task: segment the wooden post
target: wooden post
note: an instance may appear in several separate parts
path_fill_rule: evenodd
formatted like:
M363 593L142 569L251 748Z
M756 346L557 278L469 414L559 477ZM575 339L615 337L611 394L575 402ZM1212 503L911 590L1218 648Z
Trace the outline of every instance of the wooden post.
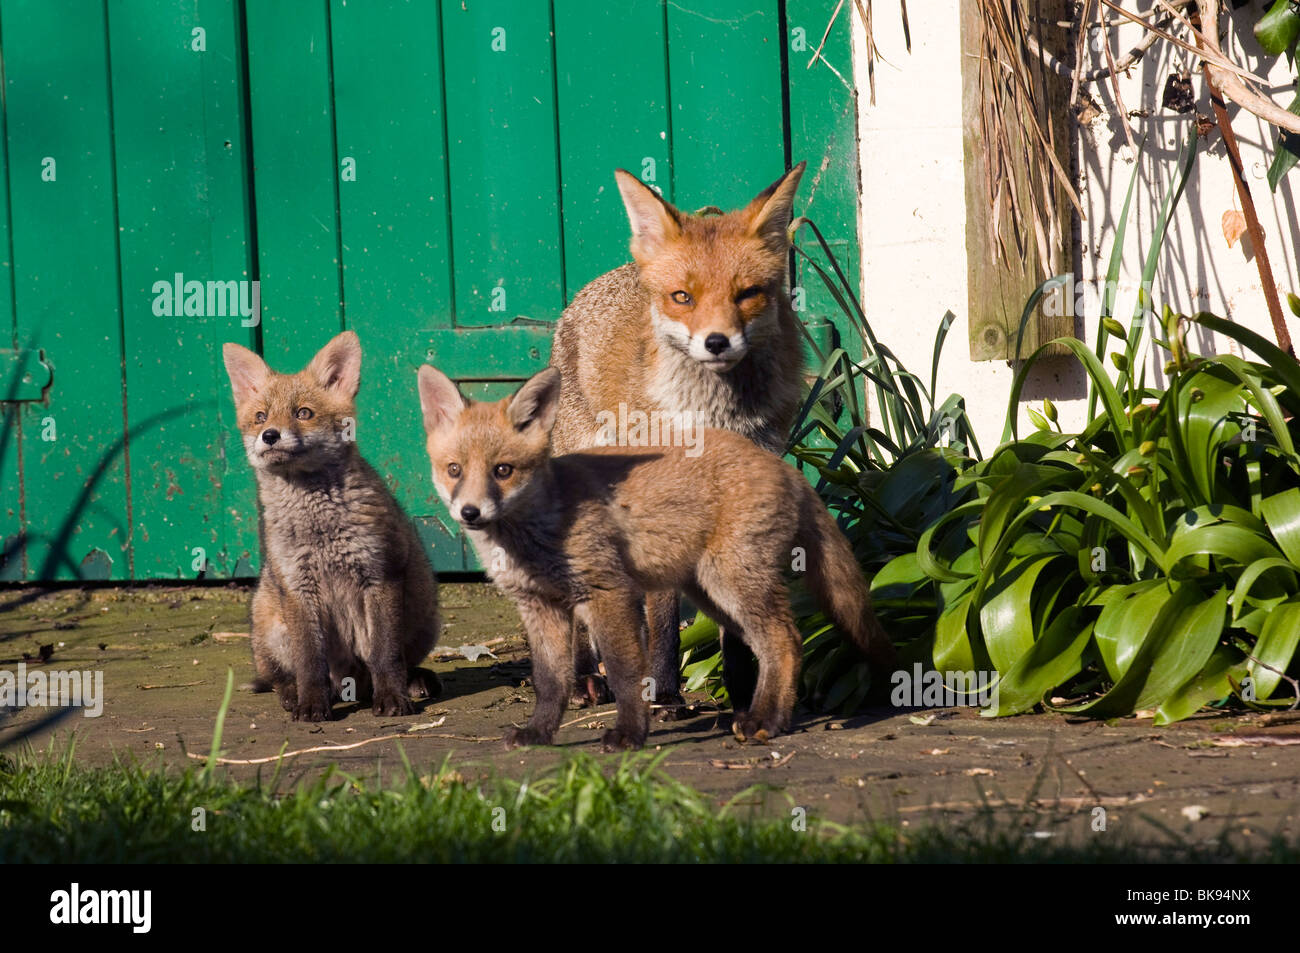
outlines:
M1021 117L1013 115L1003 83L981 87L980 72L987 53L983 40L979 0L961 0L961 25L969 338L971 360L1014 360L1017 355L1017 340L1024 306L1033 291L1047 278L1068 271L1072 260L1072 206L1062 186L1054 180L1049 188L1061 225L1058 235L1048 237L1050 274L1042 268L1033 223L1026 210L1020 213L1021 241L1016 245L1011 208L994 209L988 199L989 146L981 128L982 96L999 95L1006 108L1007 131L1014 142L1019 138ZM1073 121L1069 112L1069 81L1042 67L1035 69L1029 83L1039 104L1038 122L1049 124L1056 155L1063 169L1070 170ZM1018 352L1025 357L1041 344L1058 337L1074 335L1073 289L1041 302L1025 328ZM1043 23L1041 36L1044 46L1067 62L1071 56L1070 30L1054 25L1069 18L1069 4L1064 0L1025 0L1035 21ZM1019 209L1030 208L1032 191L1042 187L1029 176L1029 158L1012 155L1012 188ZM1018 65L997 63L995 77ZM1001 243L993 240L991 227L996 215ZM1038 136L1032 129L1025 129L1025 139L1032 141Z

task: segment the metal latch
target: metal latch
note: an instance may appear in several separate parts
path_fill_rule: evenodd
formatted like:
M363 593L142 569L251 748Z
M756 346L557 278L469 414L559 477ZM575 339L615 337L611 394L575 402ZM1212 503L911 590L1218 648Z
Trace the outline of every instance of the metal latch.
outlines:
M26 348L14 349L0 349L0 402L39 401L52 380L52 367L46 362L43 350Z

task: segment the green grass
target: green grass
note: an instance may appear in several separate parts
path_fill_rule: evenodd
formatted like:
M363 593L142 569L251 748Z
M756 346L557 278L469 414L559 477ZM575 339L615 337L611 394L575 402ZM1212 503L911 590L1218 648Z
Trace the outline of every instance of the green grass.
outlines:
M757 816L755 788L722 805L672 778L661 769L662 754L596 760L582 755L530 779L467 781L447 765L424 775L409 765L396 783L368 785L333 768L318 779L282 790L277 777L247 786L194 769L178 772L124 762L103 768L77 767L70 749L61 756L25 754L15 759L0 757L0 863L61 862L489 862L686 863L879 862L1297 862L1300 848L1277 838L1265 848L1236 843L1226 829L1208 843L1193 844L1134 818L1157 846L1137 846L1118 833L1079 835L1074 845L1034 839L1029 833L1049 823L1041 813L985 814L963 824L906 828L896 821L878 820L847 827L807 818L806 830L796 831L782 795L767 798L768 815ZM205 810L205 831L192 830L195 808ZM1087 826L1087 816L1072 814L1071 826Z

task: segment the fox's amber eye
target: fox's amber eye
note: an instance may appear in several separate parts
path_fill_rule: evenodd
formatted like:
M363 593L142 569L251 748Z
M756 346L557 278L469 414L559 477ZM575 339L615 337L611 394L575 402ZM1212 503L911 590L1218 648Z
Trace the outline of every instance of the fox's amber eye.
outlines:
M461 465L455 462L447 464L447 472L450 477L455 478L459 478L462 471Z
M748 299L756 297L763 294L765 289L760 286L752 286L744 289L736 296L736 302L740 303Z
M267 413L260 411L255 414L255 422L259 424L265 423L267 419Z
M672 300L678 304L683 305L689 305L693 304L693 298L688 292L681 290L672 293L671 296Z
M310 420L314 415L313 411L309 408L303 407L297 410L295 414L296 418L300 420Z
M514 469L512 465L504 463L495 465L494 470L494 475L499 479L506 479L511 475Z

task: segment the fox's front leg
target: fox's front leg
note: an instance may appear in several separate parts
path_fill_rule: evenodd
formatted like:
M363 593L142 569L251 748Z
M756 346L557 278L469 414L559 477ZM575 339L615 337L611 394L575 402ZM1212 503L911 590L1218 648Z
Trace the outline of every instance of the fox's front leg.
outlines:
M296 687L291 713L294 721L328 721L332 715L332 691L324 630L319 612L294 597L283 602L283 619L286 629L286 639L292 655ZM290 700L286 695L284 699L287 709Z
M532 662L532 679L536 696L535 712L524 727L508 729L503 739L506 748L540 744L550 744L566 709L573 677L572 615L561 606L540 600L519 600L518 607L526 631Z
M402 591L400 585L393 583L382 583L366 588L363 597L364 618L366 630L360 647L369 669L373 686L372 714L385 717L412 715L416 710L409 693L409 673L403 652L399 628L402 623Z

